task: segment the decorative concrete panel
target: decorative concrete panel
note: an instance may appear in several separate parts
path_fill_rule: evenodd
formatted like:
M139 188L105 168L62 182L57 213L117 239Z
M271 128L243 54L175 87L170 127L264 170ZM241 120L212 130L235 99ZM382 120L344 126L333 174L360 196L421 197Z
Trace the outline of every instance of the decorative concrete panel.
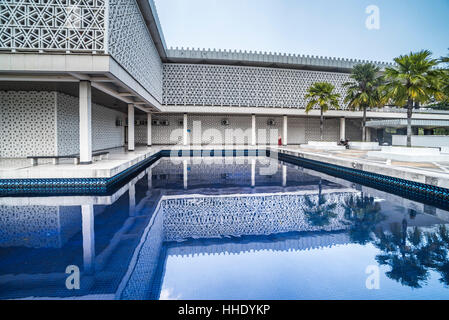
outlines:
M109 20L108 39L109 53L144 87L160 102L162 102L162 63L159 54L152 38L148 30L139 8L135 0L109 0Z
M147 144L147 126L145 125L135 125L135 143L138 144ZM142 117L141 116L137 116L136 115L135 120L140 121L147 121L147 117L146 116Z
M33 155L54 155L56 151L56 137L55 126L56 96L55 92L15 91L0 91L0 158L16 158L25 157Z
M340 131L339 133L340 127L340 120L336 118L325 118L324 124L324 128L323 137L324 141L333 142L337 142L339 139ZM306 118L306 142L311 141L320 141L320 118Z
M0 49L60 51L89 52L96 51L101 52L105 51L106 0L10 0L0 2Z
M289 145L297 145L306 143L306 139L305 135L307 119L305 118L292 117L288 117L288 141L287 141Z
M153 114L152 119L154 121L168 121L169 126L155 125L152 126L152 143L158 145L165 145L182 144L183 126L179 125L179 121L183 121L183 115L171 115ZM146 143L146 136L147 138L146 132L139 136L144 138L144 141L140 141L140 137L138 142ZM146 126L144 127L146 131ZM141 130L139 127L139 131Z
M257 143L263 145L267 144L276 145L278 144L279 135L283 136L283 117L279 117L257 116L256 119L256 125ZM274 123L269 125L268 122L272 120Z
M23 158L29 156L49 156L75 154L79 152L79 107L78 98L61 93L53 92L19 91L0 91L0 158ZM124 142L124 127L116 127L116 119L124 120L126 116L122 113L93 103L92 112L93 151L123 146Z
M58 142L58 155L66 155L79 153L79 105L78 98L61 93L57 93L57 120ZM124 121L126 117L123 113L96 104L92 104L92 150L99 150L124 146L124 127L116 127L116 120L120 119Z
M67 155L79 153L79 113L78 98L64 94L57 94L57 125L58 155Z
M310 85L318 81L326 81L336 85L336 91L342 95L340 103L344 105L343 101L345 90L341 85L349 80L349 75L344 73L323 72L285 69L238 66L214 65L184 64L164 64L163 93L163 101L165 105L206 106L228 106L296 108L304 109L306 105L305 94Z

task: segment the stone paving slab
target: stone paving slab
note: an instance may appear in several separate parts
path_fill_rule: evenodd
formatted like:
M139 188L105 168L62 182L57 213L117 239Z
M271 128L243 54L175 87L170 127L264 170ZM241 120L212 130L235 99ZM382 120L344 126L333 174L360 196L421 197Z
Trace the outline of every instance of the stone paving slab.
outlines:
M161 150L183 150L187 149L194 150L214 150L242 150L247 149L251 150L264 149L266 146L250 146L240 145L218 146L187 146L177 145L173 146L136 147L135 151L129 152L124 148L120 148L110 149L109 159L100 160L88 165L74 165L71 160L65 161L61 160L59 164L55 165L49 160L40 160L38 166L32 166L29 159L0 159L0 179L54 179L63 178L67 179L76 178L110 178L143 161Z
M293 147L272 147L270 150L282 152L303 157L307 159L324 162L345 167L402 179L449 189L449 172L443 169L445 164L431 163L434 166L430 168L429 163L419 163L397 162L389 164L383 161L368 158L364 152L349 150L336 152L328 151L311 151Z

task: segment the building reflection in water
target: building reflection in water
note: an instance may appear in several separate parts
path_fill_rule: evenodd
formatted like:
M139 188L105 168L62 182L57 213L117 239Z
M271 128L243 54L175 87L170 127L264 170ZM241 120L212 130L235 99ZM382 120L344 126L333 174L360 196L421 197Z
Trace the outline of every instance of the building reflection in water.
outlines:
M282 164L274 175L259 175L260 164L256 158L243 158L230 165L228 159L213 163L185 159L176 164L167 159L162 159L108 196L0 198L0 250L2 258L0 265L0 297L9 298L86 296L108 299L116 298L131 299L158 298L162 288L164 264L169 256L213 255L223 253L240 254L262 250L285 251L299 251L353 244L376 246L381 252L376 258L379 264L390 266L389 277L409 286L420 287L425 276L412 281L400 272L419 271L423 268L439 270L446 280L447 237L444 230L433 227L444 224L449 216L446 211L401 198L312 171ZM65 270L68 265L82 266L82 288L76 292L65 289ZM402 230L402 238L396 237L398 225L403 225L404 218L407 224ZM426 257L431 243L441 251L429 253L433 257ZM418 237L417 232L423 228L427 230Z

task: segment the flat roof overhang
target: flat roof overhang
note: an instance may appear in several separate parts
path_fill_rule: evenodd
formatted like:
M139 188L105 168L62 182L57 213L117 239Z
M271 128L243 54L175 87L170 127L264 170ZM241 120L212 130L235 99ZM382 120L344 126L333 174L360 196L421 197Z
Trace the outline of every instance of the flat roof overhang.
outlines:
M163 113L168 114L180 114L185 113L189 114L220 115L234 116L243 115L249 115L253 114L261 116L269 116L274 117L279 116L316 117L320 117L320 111L316 109L312 110L307 114L304 109L294 108L256 107L238 106L204 106L200 105L194 106L164 105L162 107ZM367 119L385 118L383 119L402 119L406 120L407 116L406 112L397 112L367 111ZM362 118L364 113L360 111L340 110L330 110L324 114L324 118ZM424 113L419 113L417 112L413 114L413 119L433 120L437 118L447 120L449 123L449 113L444 114Z
M386 119L384 120L377 120L369 121L366 123L366 127L379 129L386 128L407 128L407 119ZM417 127L429 129L440 128L449 128L449 120L422 119L412 119L412 127ZM438 115L438 118L441 119L441 115Z
M142 14L144 20L150 33L155 45L163 62L167 56L165 39L163 33L161 25L157 13L156 6L153 0L137 0L137 3Z
M78 82L81 80L91 81L93 87L127 104L133 104L140 110L148 113L153 112L160 112L162 107L159 101L135 79L113 58L109 55L91 54L77 54L39 53L6 53L0 52L0 81L17 82Z
M385 67L392 66L391 63L353 59L336 58L312 56L286 54L239 51L224 50L186 49L171 48L166 50L167 57L162 60L167 63L199 64L218 65L241 66L255 67L276 68L327 72L346 73L350 73L355 65L362 63L372 63L378 66L383 70Z

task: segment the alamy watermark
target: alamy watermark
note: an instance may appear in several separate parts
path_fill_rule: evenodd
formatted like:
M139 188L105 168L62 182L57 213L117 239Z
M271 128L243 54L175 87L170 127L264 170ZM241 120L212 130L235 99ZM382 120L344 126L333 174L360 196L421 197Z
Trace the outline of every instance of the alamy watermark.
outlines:
M365 281L365 285L368 290L379 290L380 288L380 270L378 266L376 265L370 265L366 267L365 272L368 276Z
M368 5L370 6L366 7L365 13L369 16L366 18L365 25L368 30L379 30L380 28L380 10L378 6L374 5Z
M68 276L66 279L65 284L67 289L70 290L79 290L80 288L80 270L78 266L74 265L68 265L65 272Z

